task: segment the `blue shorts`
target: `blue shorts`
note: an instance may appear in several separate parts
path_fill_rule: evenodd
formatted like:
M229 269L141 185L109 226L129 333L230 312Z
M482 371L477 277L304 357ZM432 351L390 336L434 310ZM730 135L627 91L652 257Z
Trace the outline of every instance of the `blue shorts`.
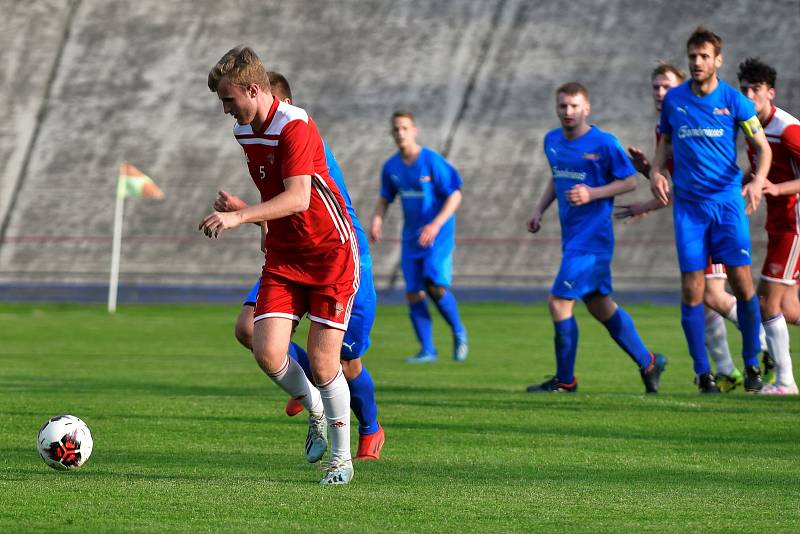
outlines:
M720 263L730 267L751 265L751 248L748 218L745 214L745 202L743 198L737 197L727 201L711 202L693 202L675 198L673 206L675 240L681 273L705 270L710 257L713 263Z
M404 242L402 247L401 258L401 264L407 292L412 293L426 290L426 279L435 285L445 287L450 287L452 280L452 254L454 246L452 242L446 242L440 245L436 244L428 248L421 248L416 243L408 244Z
M611 255L607 254L599 254L580 251L564 251L560 268L550 292L554 296L566 299L586 299L597 294L608 295L612 293L611 270L610 271Z
M340 359L349 360L359 358L366 352L370 345L370 333L376 316L376 294L371 269L362 269L359 287L355 297L348 327L345 333L340 354ZM260 284L259 278L244 301L244 305L255 306Z

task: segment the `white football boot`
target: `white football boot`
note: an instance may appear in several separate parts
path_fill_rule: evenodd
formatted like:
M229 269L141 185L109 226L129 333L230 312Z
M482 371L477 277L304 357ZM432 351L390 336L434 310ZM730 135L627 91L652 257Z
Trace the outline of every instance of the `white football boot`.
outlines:
M323 412L317 416L313 415L309 415L308 420L308 432L305 447L305 452L306 458L309 463L315 463L321 459L327 448L326 425L326 419Z
M325 467L325 475L319 483L323 485L333 485L348 484L352 479L354 475L353 465L351 460L345 460L338 458L332 458Z

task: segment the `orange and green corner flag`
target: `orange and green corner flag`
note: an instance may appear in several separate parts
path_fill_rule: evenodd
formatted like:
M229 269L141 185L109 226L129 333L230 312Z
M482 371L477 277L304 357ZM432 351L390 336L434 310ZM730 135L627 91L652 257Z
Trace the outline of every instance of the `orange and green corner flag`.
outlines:
M126 161L120 163L117 194L118 197L139 197L161 199L164 195L160 188L155 184L151 178L143 173L133 165Z

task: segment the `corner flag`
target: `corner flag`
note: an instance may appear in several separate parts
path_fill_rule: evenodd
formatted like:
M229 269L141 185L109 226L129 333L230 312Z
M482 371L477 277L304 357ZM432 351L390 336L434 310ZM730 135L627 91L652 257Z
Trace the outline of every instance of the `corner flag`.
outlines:
M124 198L133 197L161 199L165 196L153 180L127 161L123 161L119 167L114 224L112 253L109 288L108 307L109 313L114 313L116 309L118 288L118 283L121 249L122 226L124 209Z

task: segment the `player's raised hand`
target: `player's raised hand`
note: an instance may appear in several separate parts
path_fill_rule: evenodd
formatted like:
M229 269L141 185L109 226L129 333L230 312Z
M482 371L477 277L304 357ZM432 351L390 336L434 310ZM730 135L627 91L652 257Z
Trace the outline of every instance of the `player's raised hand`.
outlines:
M670 188L668 179L662 173L651 171L650 180L651 191L654 197L664 206L669 205L669 200Z
M628 148L628 152L631 158L633 165L635 169L649 178L649 174L651 169L651 165L649 161L641 150L636 147L632 146Z
M240 197L230 194L223 190L220 190L217 197L214 202L213 207L215 211L224 212L230 212L239 210L247 207L247 203L243 201Z
M536 233L540 230L541 226L542 213L537 209L532 214L527 224L527 228L528 232L532 233Z
M427 248L433 245L434 241L440 230L440 227L434 223L431 223L426 225L421 229L418 241L419 245L424 248Z
M199 225L199 229L209 238L217 238L225 230L236 228L241 224L241 217L235 213L214 211L214 212L206 216Z
M582 184L578 184L569 190L566 195L568 200L572 205L577 206L585 204L593 200L592 193L592 188L586 186Z

